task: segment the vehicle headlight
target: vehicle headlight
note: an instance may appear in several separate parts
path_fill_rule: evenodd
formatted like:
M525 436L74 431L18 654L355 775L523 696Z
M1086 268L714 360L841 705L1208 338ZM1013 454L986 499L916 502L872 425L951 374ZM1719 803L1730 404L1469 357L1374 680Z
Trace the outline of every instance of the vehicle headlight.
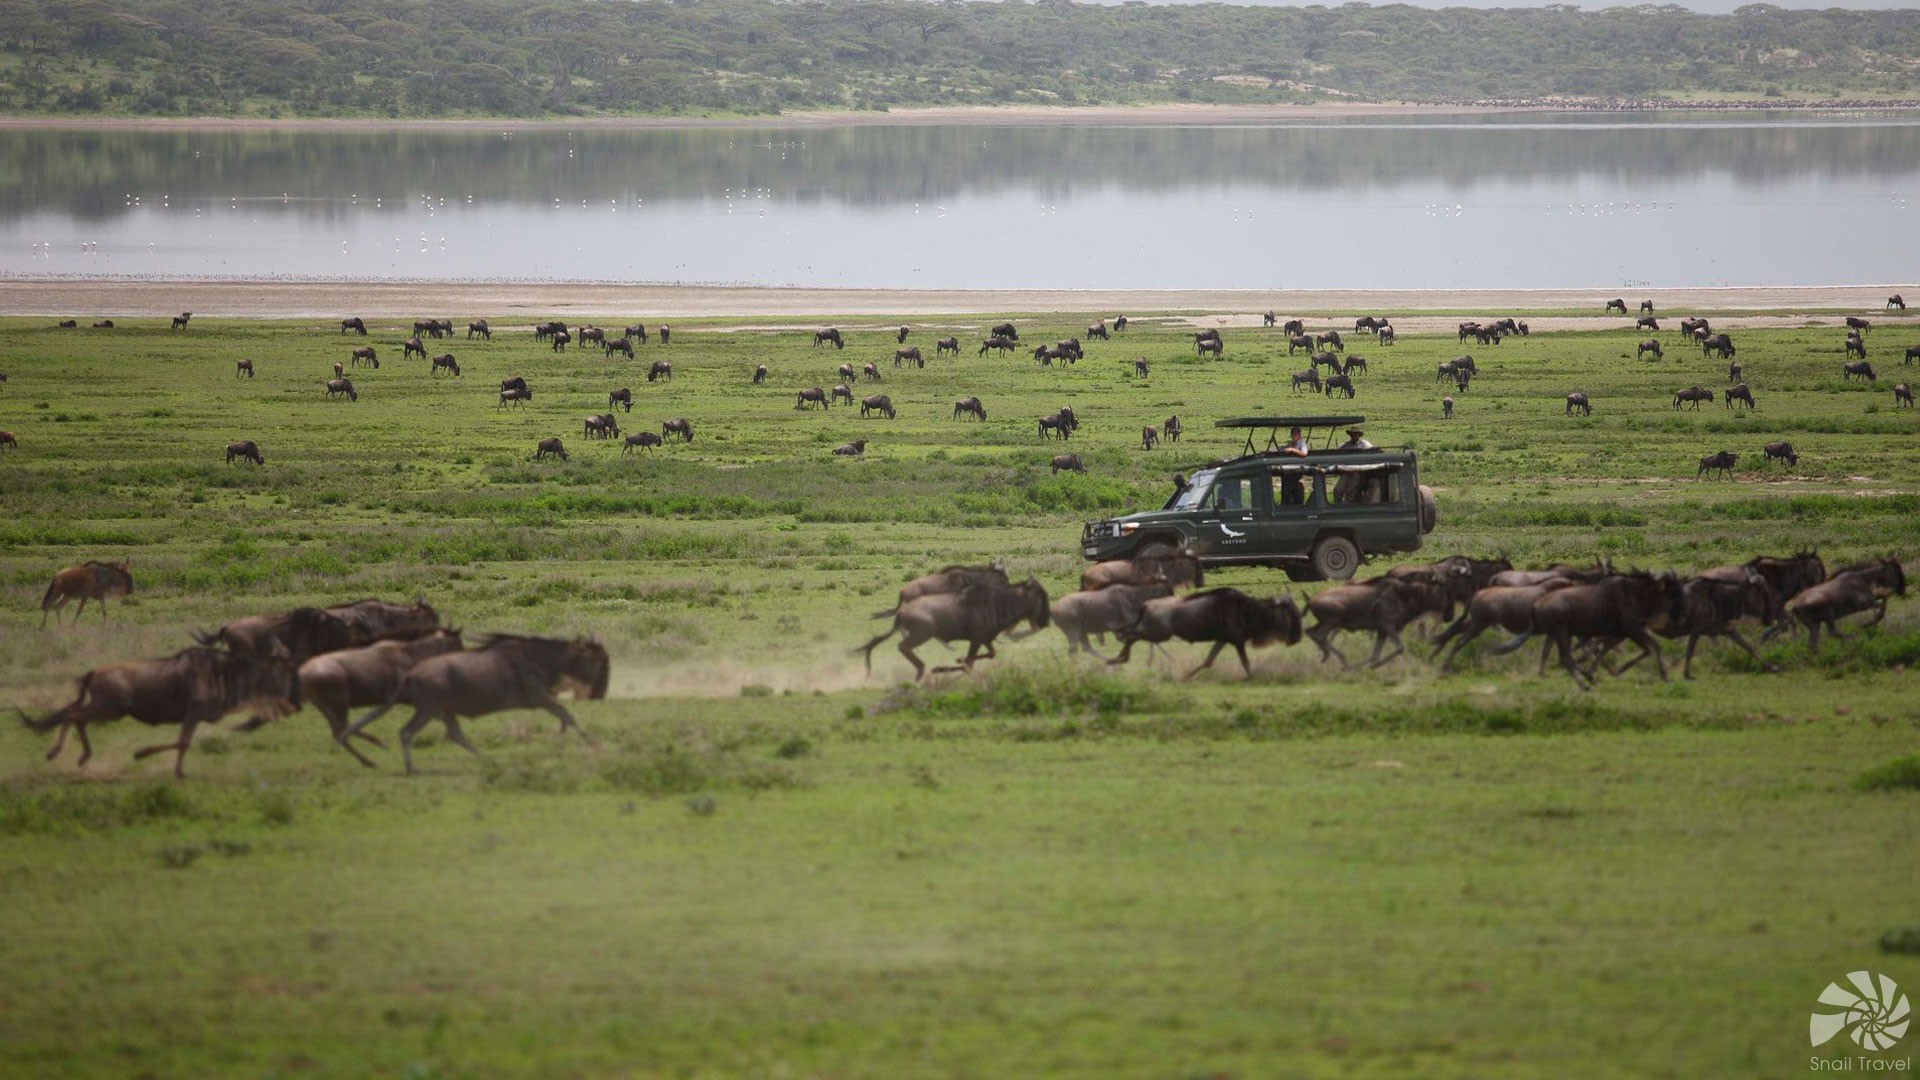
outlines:
M1116 535L1122 537L1130 535L1136 531L1139 527L1138 523L1132 522L1120 523L1116 528Z

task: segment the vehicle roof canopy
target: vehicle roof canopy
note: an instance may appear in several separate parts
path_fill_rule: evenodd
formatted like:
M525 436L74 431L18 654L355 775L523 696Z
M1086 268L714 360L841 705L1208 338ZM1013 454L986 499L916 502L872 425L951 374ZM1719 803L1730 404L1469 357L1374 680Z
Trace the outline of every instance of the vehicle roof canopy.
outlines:
M1364 424L1366 417L1358 415L1318 415L1312 416L1239 417L1214 421L1217 428L1248 429L1245 451L1249 455L1256 452L1254 432L1261 429L1268 430L1267 450L1279 450L1277 431L1297 427L1309 430L1322 428L1337 429Z

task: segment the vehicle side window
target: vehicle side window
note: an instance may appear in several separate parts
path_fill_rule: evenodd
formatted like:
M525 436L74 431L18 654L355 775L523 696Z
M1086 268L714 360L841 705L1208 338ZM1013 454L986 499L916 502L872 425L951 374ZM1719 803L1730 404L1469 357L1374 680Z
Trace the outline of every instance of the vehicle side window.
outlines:
M1294 509L1303 509L1313 504L1314 482L1317 478L1313 473L1302 470L1273 469L1270 475L1273 496L1272 505L1275 512L1283 512Z
M1253 508L1252 477L1240 477L1238 478L1224 478L1216 482L1208 505L1213 509L1221 511L1237 511Z
M1333 486L1333 501L1338 504L1356 506L1397 506L1401 497L1401 478L1399 469L1371 470L1335 471Z

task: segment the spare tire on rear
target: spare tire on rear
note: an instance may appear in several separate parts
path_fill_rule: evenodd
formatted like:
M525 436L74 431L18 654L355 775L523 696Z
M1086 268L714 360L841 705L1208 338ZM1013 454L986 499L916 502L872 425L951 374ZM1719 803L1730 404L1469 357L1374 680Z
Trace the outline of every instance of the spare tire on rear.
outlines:
M1432 488L1424 484L1418 486L1418 507L1420 531L1422 535L1431 533L1437 524L1438 512L1437 501Z

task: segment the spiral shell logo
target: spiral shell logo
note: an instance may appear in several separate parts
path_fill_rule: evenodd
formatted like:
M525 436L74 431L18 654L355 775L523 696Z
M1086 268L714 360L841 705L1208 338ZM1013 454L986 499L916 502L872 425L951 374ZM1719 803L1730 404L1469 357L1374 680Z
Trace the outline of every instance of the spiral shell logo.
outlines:
M1812 1046L1821 1046L1845 1030L1856 1044L1867 1050L1880 1051L1893 1047L1906 1032L1910 1023L1910 1009L1908 999L1890 978L1865 971L1848 973L1847 978L1858 993L1831 982L1819 996L1819 1003L1843 1009L1836 1013L1811 1013L1809 1030Z

